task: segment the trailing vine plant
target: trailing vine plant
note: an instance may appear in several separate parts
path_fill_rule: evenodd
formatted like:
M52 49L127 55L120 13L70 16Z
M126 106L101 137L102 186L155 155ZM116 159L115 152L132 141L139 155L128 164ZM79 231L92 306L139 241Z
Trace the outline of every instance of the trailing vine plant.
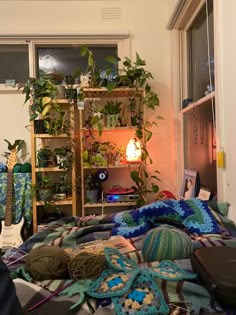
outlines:
M153 161L149 154L147 146L152 136L152 128L157 126L157 120L164 119L160 116L156 116L152 121L143 119L144 106L150 115L155 113L156 108L159 106L159 99L158 94L153 91L148 81L154 79L152 74L145 69L147 63L136 52L136 57L134 63L126 56L120 68L119 67L120 58L118 57L108 56L106 59L112 66L105 71L105 75L100 73L100 81L99 80L99 73L96 69L96 64L91 51L83 46L81 55L88 57L88 69L93 78L91 87L100 87L103 83L104 87L104 77L106 80L106 85L108 93L117 88L122 87L129 87L134 88L134 93L129 99L128 109L131 116L131 124L136 128L135 135L139 140L141 144L141 161L138 168L133 169L131 164L130 169L130 174L131 178L135 184L136 193L139 195L138 206L147 204L148 200L148 194L156 194L159 190L158 182L160 181L158 169L151 173L148 170L148 166L153 163ZM99 123L99 118L92 115L90 119L86 122L89 130L92 131L94 124L99 129L99 133L101 136L102 130L101 126ZM92 109L93 100L89 101ZM114 69L116 69L116 75L114 75Z

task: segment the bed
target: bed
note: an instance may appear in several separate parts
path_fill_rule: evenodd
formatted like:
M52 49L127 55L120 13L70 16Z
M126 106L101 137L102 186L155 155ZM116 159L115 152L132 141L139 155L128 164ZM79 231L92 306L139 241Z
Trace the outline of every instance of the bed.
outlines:
M88 315L91 310L85 302L78 308L70 309L80 297L79 293L69 297L65 295L55 296L30 312L27 310L33 305L65 285L71 279L62 279L38 281L25 279L20 270L24 267L26 255L34 248L43 244L48 244L72 251L76 250L79 245L99 239L108 239L113 235L122 235L134 246L136 250L125 255L128 259L137 262L140 269L150 268L159 262L144 263L141 250L144 237L153 227L160 226L165 218L181 223L188 229L194 248L217 246L227 246L236 247L236 228L234 224L227 216L228 207L227 203L204 202L197 199L185 200L174 200L170 199L165 201L159 201L135 210L128 210L113 214L93 215L82 217L68 217L49 223L43 229L26 240L19 248L9 250L3 255L3 260L7 265L13 277L19 299L25 314L39 315L54 312L58 315L67 314ZM156 283L163 295L168 306L170 314L183 314L187 313L198 314L215 312L211 305L210 297L206 289L196 280L188 280L170 281L156 278ZM100 305L97 298L91 298L90 303L93 307L96 315L103 314L115 314L113 303ZM173 260L176 265L186 271L193 273L190 258Z

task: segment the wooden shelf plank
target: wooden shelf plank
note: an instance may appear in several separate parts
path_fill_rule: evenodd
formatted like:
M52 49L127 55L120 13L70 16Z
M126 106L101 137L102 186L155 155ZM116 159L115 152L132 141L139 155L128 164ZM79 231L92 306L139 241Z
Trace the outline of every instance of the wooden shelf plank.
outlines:
M125 97L132 96L137 93L141 95L143 93L143 89L139 89L127 87L121 88L117 88L110 91L107 90L107 88L103 87L99 88L84 88L83 90L85 97Z
M131 206L136 205L136 202L117 202L113 203L88 203L84 204L85 209L86 208L101 207L120 207Z
M195 102L191 103L186 107L179 112L183 114L190 111L199 106L201 106L207 103L213 99L215 98L215 91L213 92L208 94L202 98L198 100Z
M59 167L55 166L51 167L36 167L35 170L37 172L57 172L64 171L63 169L59 169Z
M45 138L45 139L49 138L47 139L53 138L51 139L58 138L70 138L70 135L66 134L55 135L43 134L34 134L35 139L36 138L41 138L39 139Z
M55 205L72 205L72 198L68 198L66 199L60 200L56 200L54 201L55 200L50 201L50 204ZM37 201L36 204L38 206L43 206L45 203L42 201Z
M138 168L140 164L132 163L128 164L113 165L101 166L97 166L83 167L83 169L94 169L109 168L114 169L127 168L131 167L132 168Z

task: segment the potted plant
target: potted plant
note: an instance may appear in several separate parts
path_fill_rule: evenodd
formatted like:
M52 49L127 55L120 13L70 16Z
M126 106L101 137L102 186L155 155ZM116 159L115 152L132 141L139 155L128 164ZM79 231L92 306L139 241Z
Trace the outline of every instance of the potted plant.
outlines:
M84 177L85 198L86 203L97 203L99 198L99 192L100 192L102 188L101 181L100 183L96 177L96 173L94 171L90 170L86 173Z
M120 111L121 113L121 107L122 103L118 101L108 100L104 106L104 108L101 112L105 114L106 116L106 123L108 128L112 127L116 127L118 125L119 115Z
M48 134L53 135L59 135L64 133L69 135L70 125L68 120L66 120L66 115L64 111L61 111L56 113L58 115L52 114L48 117L44 119L44 125L46 130Z
M48 146L40 148L37 152L37 156L38 166L41 167L47 167L51 164L53 164L54 159L54 155L51 149Z
M67 197L71 195L71 186L68 181L67 176L68 178L68 174L65 172L62 173L59 178L59 182L57 182L54 184L54 188L55 194L53 195L53 199L57 199L61 200L66 198Z
M37 181L33 188L34 193L36 193L39 200L44 202L48 202L52 200L53 192L53 186L51 178L47 175L45 175L41 172L39 173L37 173Z
M68 171L72 169L73 158L73 154L70 146L62 146L64 147L59 147L54 149L54 154L56 157L57 162L57 166L61 169Z
M91 87L93 88L98 86L98 82L99 76L98 72L96 70L96 63L94 58L93 53L88 47L84 46L83 45L80 49L80 52L81 56L87 56L87 68L85 72L85 73L82 74L81 79L81 86L83 89L84 85L84 80L86 83L86 87L88 87L88 81L89 83L89 87Z
M26 83L22 87L20 84L19 88L23 88L23 92L25 96L24 104L31 99L30 112L30 121L34 121L35 125L35 133L44 133L46 131L45 124L46 119L50 117L50 112L54 109L59 115L63 115L61 106L54 100L57 94L58 88L51 75L47 74L43 74L38 78L29 78Z
M77 77L77 73L73 74L75 75L66 75L65 78L66 87L65 92L65 97L71 102L77 99L77 90L75 86L75 78Z

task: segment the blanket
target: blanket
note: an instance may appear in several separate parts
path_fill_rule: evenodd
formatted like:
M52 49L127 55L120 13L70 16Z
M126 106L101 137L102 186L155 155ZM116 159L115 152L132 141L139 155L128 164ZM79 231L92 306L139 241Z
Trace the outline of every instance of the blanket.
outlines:
M31 249L44 244L49 244L53 246L58 246L70 252L76 250L77 245L85 243L90 241L102 239L108 239L111 235L124 234L128 240L136 248L135 252L128 253L127 257L135 261L141 266L143 265L149 267L151 263L145 265L140 249L146 232L154 226L157 218L163 217L174 218L187 224L189 229L195 226L198 230L192 231L190 234L195 249L204 246L236 246L236 228L229 220L220 213L209 208L206 203L194 200L174 202L172 201L154 203L150 206L146 206L139 209L124 211L120 213L100 215L94 215L82 217L67 217L51 223L46 226L39 232L33 235L28 239L18 248L7 251L3 257L4 262L8 265L15 282L19 287L19 298L26 307L33 303L34 296L29 295L25 297L22 297L23 292L20 288L21 284L28 288L34 287L38 296L37 300L49 292L54 292L59 288L65 284L68 279L59 280L46 280L39 282L32 280L32 283L26 281L18 278L23 278L18 271L20 267L24 266L25 262L24 258ZM175 283L162 280L158 285L162 292L166 300L174 304L173 313L176 307L190 310L195 314L199 314L200 309L211 311L209 295L205 289L197 283L190 281L179 281ZM187 271L191 271L191 264L189 259L175 261L179 266ZM83 314L87 315L86 305L83 305L79 314ZM76 300L65 299L65 304L68 306ZM109 314L112 314L112 306L105 309ZM207 233L200 233L200 228L204 228ZM52 303L58 301L59 297L54 297ZM68 312L65 314L77 314L74 312ZM47 312L40 312L34 314L44 314ZM49 308L51 302L47 304ZM100 311L98 307L95 311Z

